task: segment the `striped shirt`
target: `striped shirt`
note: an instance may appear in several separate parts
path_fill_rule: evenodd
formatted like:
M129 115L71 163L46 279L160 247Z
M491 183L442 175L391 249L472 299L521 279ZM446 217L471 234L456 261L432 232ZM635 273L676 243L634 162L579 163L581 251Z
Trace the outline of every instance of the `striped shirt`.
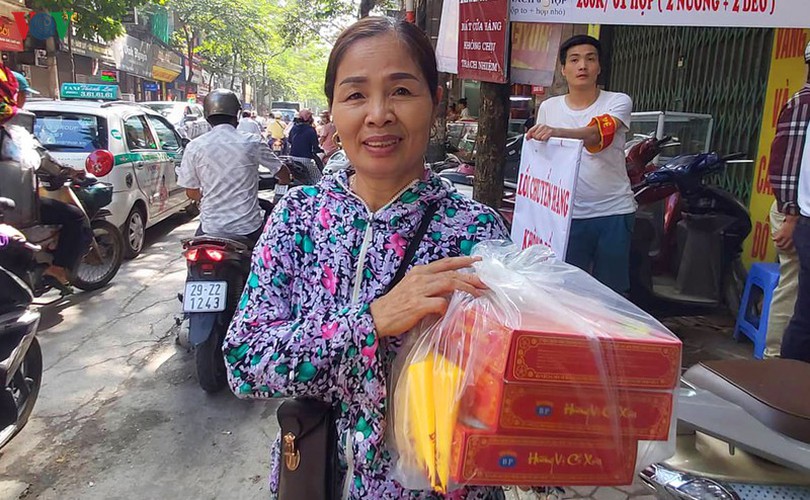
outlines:
M239 132L232 125L222 124L190 142L184 152L182 162L177 172L179 185L186 188L202 190L201 216L202 231L206 234L240 236L249 235L261 227L263 220L263 213L258 203L259 164L265 167L274 175L281 169L281 162L263 141Z
M806 83L785 105L781 111L777 123L775 139L772 143L769 167L769 180L775 196L780 212L789 215L796 215L800 213L798 200L799 180L808 127L810 123L810 83Z

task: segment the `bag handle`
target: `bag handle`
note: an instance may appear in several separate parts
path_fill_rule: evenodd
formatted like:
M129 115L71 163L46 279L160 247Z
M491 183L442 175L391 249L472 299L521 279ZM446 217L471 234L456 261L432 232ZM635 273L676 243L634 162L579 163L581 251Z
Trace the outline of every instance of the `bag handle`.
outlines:
M416 253L432 219L438 209L438 203L435 202L428 205L417 230L413 236L406 250L402 261L394 277L387 287L384 293L387 293L399 283L404 277L408 269L409 264L413 259Z

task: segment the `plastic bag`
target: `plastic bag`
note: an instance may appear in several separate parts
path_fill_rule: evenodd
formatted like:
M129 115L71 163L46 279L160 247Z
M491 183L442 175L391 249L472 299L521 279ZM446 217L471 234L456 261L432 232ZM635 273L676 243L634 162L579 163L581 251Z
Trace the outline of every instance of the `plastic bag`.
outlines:
M393 475L405 488L446 492L465 485L519 485L532 486L629 485L637 471L674 454L674 394L680 374L681 342L655 319L578 268L556 260L551 250L537 245L522 251L511 243L487 242L477 245L473 254L483 257L474 270L491 290L479 299L458 291L452 298L447 314L433 324L426 324L410 333L394 364L389 443L395 462Z

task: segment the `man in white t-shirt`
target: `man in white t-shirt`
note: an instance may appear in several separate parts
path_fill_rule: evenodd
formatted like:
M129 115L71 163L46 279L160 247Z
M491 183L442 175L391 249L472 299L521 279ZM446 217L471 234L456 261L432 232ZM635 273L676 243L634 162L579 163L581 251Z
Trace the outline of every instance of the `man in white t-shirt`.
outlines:
M600 63L601 43L593 37L578 34L561 44L559 55L563 74L569 86L569 94L550 98L540 104L536 125L527 132L527 136L536 140L546 141L553 137L582 139L586 148L583 152L574 199L571 228L566 261L589 272L597 279L618 293L629 292L629 254L636 207L625 165L624 145L631 118L632 104L630 97L624 94L600 90L596 85L601 69Z

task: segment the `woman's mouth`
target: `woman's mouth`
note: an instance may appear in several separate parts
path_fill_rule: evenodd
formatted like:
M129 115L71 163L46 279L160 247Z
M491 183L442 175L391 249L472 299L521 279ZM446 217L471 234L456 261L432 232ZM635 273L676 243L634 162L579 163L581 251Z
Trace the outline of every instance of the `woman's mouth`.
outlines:
M365 140L362 143L366 150L373 155L385 155L389 154L395 150L397 146L402 140L400 137L388 135L389 136L382 136L372 137Z

